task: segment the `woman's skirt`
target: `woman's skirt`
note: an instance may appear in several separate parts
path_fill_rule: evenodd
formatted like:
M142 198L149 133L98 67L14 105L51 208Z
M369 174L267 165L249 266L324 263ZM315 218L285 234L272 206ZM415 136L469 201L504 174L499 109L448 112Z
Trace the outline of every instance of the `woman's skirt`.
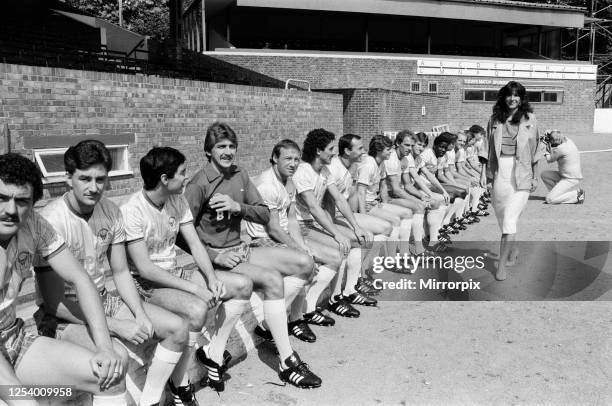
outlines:
M516 161L515 157L511 156L501 156L498 161L498 170L493 183L492 202L498 222L502 234L515 234L518 220L528 200L529 194L529 190L517 190L517 187L514 175L515 171Z

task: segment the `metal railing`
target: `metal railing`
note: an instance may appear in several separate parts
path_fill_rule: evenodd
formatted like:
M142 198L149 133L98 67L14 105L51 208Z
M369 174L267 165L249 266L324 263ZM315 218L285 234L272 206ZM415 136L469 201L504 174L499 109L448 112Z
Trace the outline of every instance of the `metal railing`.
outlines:
M307 86L307 91L311 92L311 86L309 81L305 80L295 79L290 79L292 78L285 80L285 88L286 90L290 88L289 87L290 82L305 83Z

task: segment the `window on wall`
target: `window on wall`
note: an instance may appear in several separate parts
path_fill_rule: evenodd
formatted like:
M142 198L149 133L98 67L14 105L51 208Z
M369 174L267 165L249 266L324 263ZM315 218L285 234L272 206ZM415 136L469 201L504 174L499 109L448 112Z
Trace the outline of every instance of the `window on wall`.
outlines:
M63 157L67 147L57 148L34 149L34 155L35 159L44 177L45 183L62 181L66 173L64 167L64 162ZM134 174L129 166L128 153L128 145L106 145L111 155L113 163L109 176L120 176Z
M431 93L438 93L438 82L428 82L428 92Z
M539 103L562 104L564 90L543 89L527 89L527 100L531 103ZM496 102L498 90L488 89L463 89L463 100L467 102Z
M418 81L412 81L411 80L410 85L411 92L418 93L422 92L421 91L420 82Z

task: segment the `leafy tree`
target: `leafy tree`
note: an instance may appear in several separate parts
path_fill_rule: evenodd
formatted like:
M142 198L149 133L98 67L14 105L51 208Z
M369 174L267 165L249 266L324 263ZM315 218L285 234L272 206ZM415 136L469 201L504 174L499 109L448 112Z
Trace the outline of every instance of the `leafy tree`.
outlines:
M150 36L157 39L166 39L169 35L169 21L168 0L123 0L123 27L141 34ZM108 21L115 24L119 24L119 0L60 0L63 2L85 13Z

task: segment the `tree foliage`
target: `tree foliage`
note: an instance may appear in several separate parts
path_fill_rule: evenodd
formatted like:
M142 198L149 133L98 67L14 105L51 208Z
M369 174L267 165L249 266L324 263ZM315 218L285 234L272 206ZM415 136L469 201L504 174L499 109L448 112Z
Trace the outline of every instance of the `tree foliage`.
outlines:
M168 0L122 0L123 14L123 27L141 34L150 36L157 39L163 39L168 37L169 33L169 21ZM115 24L119 24L119 0L61 0L65 3L85 13L108 21Z

